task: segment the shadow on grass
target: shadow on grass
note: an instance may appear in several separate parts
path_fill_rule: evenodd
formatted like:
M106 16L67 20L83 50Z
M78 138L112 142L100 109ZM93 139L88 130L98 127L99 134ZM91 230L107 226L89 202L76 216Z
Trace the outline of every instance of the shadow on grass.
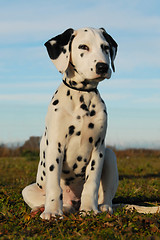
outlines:
M123 174L124 175L119 175L119 180L128 179L135 179L142 178L146 179L151 178L160 178L160 172L156 174L152 174L140 175L135 176L137 175L125 175Z

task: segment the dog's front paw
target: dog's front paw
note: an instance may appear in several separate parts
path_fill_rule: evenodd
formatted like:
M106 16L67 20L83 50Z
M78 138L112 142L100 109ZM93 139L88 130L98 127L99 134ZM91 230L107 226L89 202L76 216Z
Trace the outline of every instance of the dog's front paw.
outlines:
M93 206L86 204L87 205L83 205L85 204L81 205L80 210L80 214L84 216L88 214L86 213L90 213L92 211L94 215L96 215L100 213L100 212L97 207L96 209L96 206Z
M107 212L111 214L113 213L113 210L111 206L107 204L101 204L100 203L99 208L102 212Z
M92 214L96 216L97 214L102 213L97 209L95 210L80 210L80 212L79 212L81 216L85 217L86 216Z
M42 219L47 220L51 220L51 218L55 218L59 217L61 220L63 218L62 214L63 216L63 212L61 211L52 212L50 211L44 211L40 216Z

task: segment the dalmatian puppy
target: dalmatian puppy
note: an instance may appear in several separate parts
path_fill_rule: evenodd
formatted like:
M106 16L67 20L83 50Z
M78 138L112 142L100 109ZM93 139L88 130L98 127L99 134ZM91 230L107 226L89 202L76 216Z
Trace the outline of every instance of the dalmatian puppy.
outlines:
M37 174L36 183L27 186L22 192L24 200L35 213L39 208L43 211L40 215L42 219L48 220L52 217L60 216L64 213L69 212L73 212L78 210L86 212L92 211L96 214L101 211L112 212L112 199L114 198L118 184L118 174L115 154L109 149L105 149L105 139L107 124L107 113L105 104L100 95L97 86L100 81L110 78L112 70L115 71L114 62L117 51L117 44L114 40L104 29L83 28L78 30L68 29L63 33L51 39L45 43L49 56L56 67L63 75L63 81L55 93L50 103L47 114L45 131L40 143L40 160Z

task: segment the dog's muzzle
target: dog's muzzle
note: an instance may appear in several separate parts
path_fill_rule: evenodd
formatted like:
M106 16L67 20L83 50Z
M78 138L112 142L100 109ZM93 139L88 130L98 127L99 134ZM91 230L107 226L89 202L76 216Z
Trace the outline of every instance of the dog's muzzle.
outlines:
M107 74L109 67L109 65L105 63L101 62L98 62L96 65L96 74L101 75Z

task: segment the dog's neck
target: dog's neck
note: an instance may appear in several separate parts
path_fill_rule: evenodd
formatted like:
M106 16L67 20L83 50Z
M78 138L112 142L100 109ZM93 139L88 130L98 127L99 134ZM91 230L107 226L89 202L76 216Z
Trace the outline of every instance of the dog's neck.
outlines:
M99 81L93 79L93 80L84 79L78 72L74 67L74 64L73 66L71 62L70 65L64 74L63 79L63 83L70 88L80 91L87 91L85 92L97 91L97 84L98 86Z

